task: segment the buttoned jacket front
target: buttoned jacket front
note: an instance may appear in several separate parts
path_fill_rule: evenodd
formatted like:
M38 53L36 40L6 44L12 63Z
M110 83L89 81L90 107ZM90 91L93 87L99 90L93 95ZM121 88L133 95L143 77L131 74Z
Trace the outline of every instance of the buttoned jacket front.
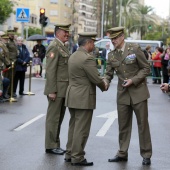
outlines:
M149 75L150 71L150 67L143 52L137 44L131 44L127 43L126 42L125 47L123 54L119 54L118 50L115 49L108 54L108 60L107 67L106 78L110 83L114 75L115 71L118 77L117 94L117 103L119 104L123 104L130 105L131 100L133 104L136 104L149 98L149 93L148 88L146 82L146 77ZM126 88L125 89L122 85L124 80L128 80L126 79L131 79L133 83L132 85Z
M70 55L68 50L60 41L56 39L51 42L47 50L46 55L46 83L44 93L46 95L53 93L57 93L57 97L65 97L66 91L68 84L68 60Z

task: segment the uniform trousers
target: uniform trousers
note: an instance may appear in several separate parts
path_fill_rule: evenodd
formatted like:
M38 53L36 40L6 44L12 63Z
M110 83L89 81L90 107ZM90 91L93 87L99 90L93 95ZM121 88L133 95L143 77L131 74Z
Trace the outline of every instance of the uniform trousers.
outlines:
M19 80L19 94L22 94L24 90L25 76L25 71L17 71L15 72L14 83L13 87L13 91L15 94L17 89L18 83Z
M59 147L60 147L60 137L59 139L61 125L64 117L66 108L64 104L65 104L65 98L62 98L56 97L55 101L51 101L47 96L48 102L48 106L46 118L46 125L45 142L45 148L48 149L53 149Z
M133 104L129 105L119 104L117 105L118 109L118 113L119 133L119 143L120 149L117 154L118 156L123 157L128 157L128 151L131 135L132 126L133 110L136 116L138 128L139 137L140 149L140 153L143 158L150 158L152 154L152 148L150 132L148 120L148 109L147 100L146 100L137 104Z
M71 157L71 162L73 163L77 163L82 161L86 158L84 158L85 153L84 149L89 135L91 124L92 119L93 111L92 109L77 109L69 108L70 113L71 117L70 116L68 135L68 139L66 147L66 153L65 155L66 159L70 159Z

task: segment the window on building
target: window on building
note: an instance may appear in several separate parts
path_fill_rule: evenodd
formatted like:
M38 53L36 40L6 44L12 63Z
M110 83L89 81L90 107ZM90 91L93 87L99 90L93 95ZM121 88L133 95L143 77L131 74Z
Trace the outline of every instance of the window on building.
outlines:
M58 15L58 11L56 10L50 10L50 16L57 16Z
M50 4L51 3L57 4L58 2L58 0L50 0Z

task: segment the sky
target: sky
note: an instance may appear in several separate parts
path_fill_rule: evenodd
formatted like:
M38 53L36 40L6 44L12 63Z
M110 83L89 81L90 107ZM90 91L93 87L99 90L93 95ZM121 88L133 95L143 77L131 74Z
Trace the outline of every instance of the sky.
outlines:
M153 11L158 15L164 18L166 18L169 14L169 5L170 7L169 2L170 0L145 0L145 5L150 6L154 8Z

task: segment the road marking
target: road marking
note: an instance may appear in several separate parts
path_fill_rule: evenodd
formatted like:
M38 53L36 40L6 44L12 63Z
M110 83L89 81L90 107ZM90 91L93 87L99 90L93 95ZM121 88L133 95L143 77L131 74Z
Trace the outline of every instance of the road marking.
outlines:
M14 131L19 131L28 126L31 124L44 116L45 116L45 114L41 114L36 117L27 122L20 126L14 129Z
M116 118L118 117L117 112L117 110L114 110L116 111L106 113L98 116L96 117L109 118L107 120L102 127L98 132L96 135L96 136L100 136L101 137L105 136L105 135L113 123Z

